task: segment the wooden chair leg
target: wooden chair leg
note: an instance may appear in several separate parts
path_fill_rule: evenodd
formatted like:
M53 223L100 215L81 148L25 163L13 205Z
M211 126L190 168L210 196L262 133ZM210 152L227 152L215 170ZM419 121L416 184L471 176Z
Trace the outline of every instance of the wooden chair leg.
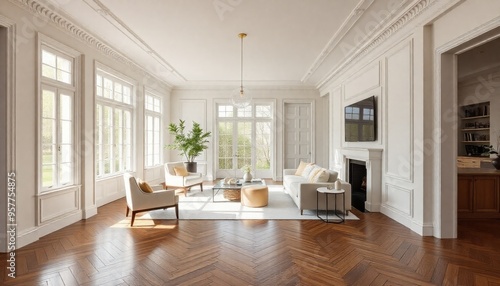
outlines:
M201 192L203 192L203 187L201 182L200 185Z
M179 219L178 204L175 205L175 210L176 218Z
M126 216L127 218L129 214L129 210L130 210L127 204L126 212Z
M132 227L135 219L136 212L134 211L132 211L132 214L131 225Z

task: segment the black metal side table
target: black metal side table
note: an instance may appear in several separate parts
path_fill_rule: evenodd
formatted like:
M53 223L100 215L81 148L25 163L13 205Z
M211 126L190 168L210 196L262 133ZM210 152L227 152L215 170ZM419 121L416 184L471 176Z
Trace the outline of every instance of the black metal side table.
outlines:
M333 189L329 189L325 187L322 187L317 189L317 217L321 219L323 221L327 223L341 223L345 222L345 192L343 189L337 190ZM329 195L333 195L334 197L334 216L338 217L337 218L331 219L328 218L328 214L329 210L328 205L328 199ZM320 194L324 194L326 201L325 199L326 206L325 204L326 213L325 217L322 217L319 213L319 198ZM337 207L337 195L342 195L343 204L342 217L336 212L338 212Z

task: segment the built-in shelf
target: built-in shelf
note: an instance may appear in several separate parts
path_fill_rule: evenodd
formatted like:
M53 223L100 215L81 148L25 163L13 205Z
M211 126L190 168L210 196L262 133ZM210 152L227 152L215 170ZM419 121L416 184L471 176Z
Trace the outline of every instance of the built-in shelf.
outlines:
M459 141L458 152L458 156L478 156L482 154L486 151L483 145L490 145L490 102L483 102L475 104L460 106L460 129L458 141Z
M462 131L465 131L463 132L468 131L488 131L491 129L489 128L469 128L467 129L462 129Z

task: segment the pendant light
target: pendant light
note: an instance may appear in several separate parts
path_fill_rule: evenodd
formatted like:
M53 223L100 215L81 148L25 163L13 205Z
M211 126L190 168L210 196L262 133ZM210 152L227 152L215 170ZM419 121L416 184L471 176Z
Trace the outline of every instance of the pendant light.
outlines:
M240 87L232 92L232 102L235 107L240 108L244 108L250 105L251 101L251 94L248 89L244 89L243 82L243 39L248 35L245 33L241 33L238 35L241 40L241 54L240 61L241 59L240 82Z

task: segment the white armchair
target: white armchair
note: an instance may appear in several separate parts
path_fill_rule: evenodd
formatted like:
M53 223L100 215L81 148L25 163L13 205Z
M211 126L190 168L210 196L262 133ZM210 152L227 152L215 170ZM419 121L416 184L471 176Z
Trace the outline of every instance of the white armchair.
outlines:
M165 209L171 207L175 207L176 218L178 219L178 203L179 199L177 195L175 195L175 190L162 190L163 186L152 186L152 193L145 192L141 189L135 177L128 173L123 174L126 193L127 208L126 213L127 218L130 210L132 211L131 227L133 225L136 213L158 209Z
M169 162L164 165L165 173L165 186L166 190L169 187L183 188L185 196L187 196L187 190L188 192L191 186L200 185L201 191L203 191L203 187L202 185L203 181L203 177L201 173L195 173L187 172L182 176L176 174L176 170L185 169L183 162Z

